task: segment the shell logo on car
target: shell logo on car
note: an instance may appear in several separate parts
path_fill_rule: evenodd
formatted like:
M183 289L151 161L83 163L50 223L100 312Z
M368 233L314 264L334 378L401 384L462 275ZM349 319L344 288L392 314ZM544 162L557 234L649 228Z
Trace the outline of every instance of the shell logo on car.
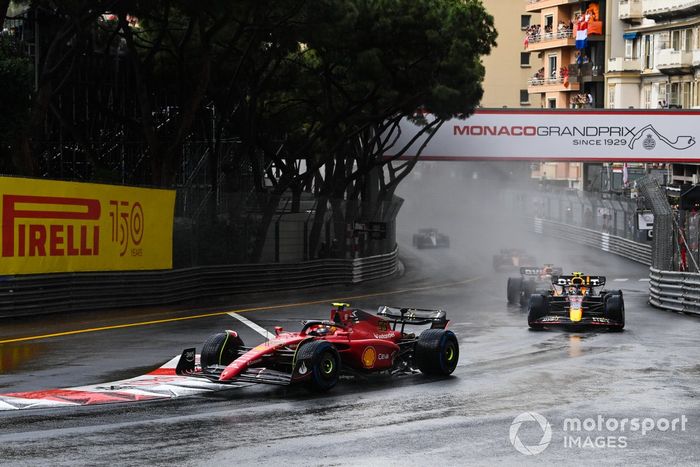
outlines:
M374 347L369 346L364 349L362 356L362 363L365 368L373 368L377 358L377 353Z

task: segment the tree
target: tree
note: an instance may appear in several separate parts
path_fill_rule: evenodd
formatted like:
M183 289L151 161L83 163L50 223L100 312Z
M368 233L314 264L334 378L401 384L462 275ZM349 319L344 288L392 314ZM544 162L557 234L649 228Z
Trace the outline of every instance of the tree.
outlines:
M496 36L492 20L479 1L441 0L410 0L388 1L352 0L328 0L316 3L306 14L307 22L315 26L303 31L300 50L288 57L285 72L278 76L287 83L287 87L274 86L261 107L261 120L268 119L268 131L284 135L285 147L263 147L279 175L273 177L273 193L279 196L288 190L314 189L319 198L316 220L322 221L327 200L346 200L346 223L357 217L372 219L378 203L392 196L397 184L408 174L419 158L399 162L406 148L394 148L395 158L384 159L384 151L395 146L401 120L407 118L423 127L418 136L425 143L445 119L463 118L471 114L481 98L484 72L479 56L489 53ZM305 160L305 170L300 171L300 165L289 162ZM320 227L317 223L311 236L317 238ZM262 142L275 140L268 135L260 137ZM424 112L430 112L435 118L426 120ZM257 246L258 253L262 247L262 239ZM261 236L266 228L263 222Z

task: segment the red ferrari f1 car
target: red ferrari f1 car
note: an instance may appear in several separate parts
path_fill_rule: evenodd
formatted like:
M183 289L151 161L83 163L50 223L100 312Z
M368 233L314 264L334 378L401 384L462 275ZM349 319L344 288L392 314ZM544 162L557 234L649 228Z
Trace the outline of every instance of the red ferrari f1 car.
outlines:
M448 376L455 370L459 356L458 342L454 333L446 328L449 322L443 310L381 307L376 315L357 309L350 309L348 304L334 304L329 320L307 320L299 332L286 332L280 327L275 328L275 337L255 347L246 347L236 332L229 330L210 336L205 342L201 351L200 364L196 365L196 348L190 348L183 351L176 369L176 374L200 377L219 383L249 382L282 385L303 383L314 391L328 391L336 385L341 374L360 375L382 372L393 374L414 373L418 370L429 375ZM417 336L406 329L407 325L431 325Z

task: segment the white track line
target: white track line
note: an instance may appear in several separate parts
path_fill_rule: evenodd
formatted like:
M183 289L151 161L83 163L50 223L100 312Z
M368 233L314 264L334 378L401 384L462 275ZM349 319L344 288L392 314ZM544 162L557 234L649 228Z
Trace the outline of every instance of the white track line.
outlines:
M260 334L267 339L272 339L276 336L265 329L246 318L234 312L231 312L227 314L238 320Z
M625 282L629 280L628 278L617 278L612 281L619 282Z
M651 280L648 278L642 278L638 280L641 282L648 282Z

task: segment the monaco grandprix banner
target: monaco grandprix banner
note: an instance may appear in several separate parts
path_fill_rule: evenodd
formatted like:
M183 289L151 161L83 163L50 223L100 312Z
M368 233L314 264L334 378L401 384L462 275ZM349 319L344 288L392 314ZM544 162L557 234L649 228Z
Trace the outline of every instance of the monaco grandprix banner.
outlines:
M0 230L0 275L31 274L61 272L171 269L172 265L172 239L175 193L171 190L150 189L83 183L0 177L0 218L2 222Z
M569 161L700 162L700 112L665 110L525 110L479 110L465 120L454 119L444 122L421 153L422 160L544 160ZM419 127L405 120L401 124L401 137L385 157L391 157L418 132ZM414 157L425 137L418 139L402 157Z

